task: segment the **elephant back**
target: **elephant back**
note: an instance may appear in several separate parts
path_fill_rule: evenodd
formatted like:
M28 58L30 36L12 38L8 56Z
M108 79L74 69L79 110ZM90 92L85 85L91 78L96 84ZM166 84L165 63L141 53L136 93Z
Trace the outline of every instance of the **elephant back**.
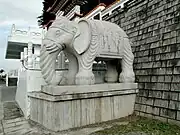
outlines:
M74 43L74 48L79 55L78 56L79 61L81 66L85 69L90 70L91 67L93 62L96 57L103 58L121 59L122 57L123 52L124 38L127 38L127 36L125 32L117 25L109 22L96 20L80 19L79 23L78 21L78 25L80 32L80 34L76 39Z
M115 58L120 58L122 54L123 48L122 50L124 43L124 38L126 38L128 37L124 30L117 25L113 23L105 21L95 20L86 20L86 21L88 25L88 30L90 34L89 33L88 43L91 47L93 45L96 50L96 57L108 57L111 55Z

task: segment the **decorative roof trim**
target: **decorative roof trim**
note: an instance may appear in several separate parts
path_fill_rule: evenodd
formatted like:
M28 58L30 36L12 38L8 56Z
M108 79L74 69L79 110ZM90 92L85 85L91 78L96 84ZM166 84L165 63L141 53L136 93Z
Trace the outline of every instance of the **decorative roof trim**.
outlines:
M115 1L111 4L106 7L105 10L109 8L120 1L122 0L117 0Z

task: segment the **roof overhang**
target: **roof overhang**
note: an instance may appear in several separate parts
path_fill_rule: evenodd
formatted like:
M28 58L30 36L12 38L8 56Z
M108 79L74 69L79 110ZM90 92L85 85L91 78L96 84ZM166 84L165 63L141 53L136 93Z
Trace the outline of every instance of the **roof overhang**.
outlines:
M20 59L21 55L21 52L23 52L25 47L28 47L28 43L16 42L14 42L8 41L7 49L6 50L5 59ZM42 46L39 44L33 44L33 46L37 45L35 46Z
M8 43L5 56L6 59L20 59L20 55L22 51L23 53L24 47L27 47L27 43L13 42L8 42Z
M12 26L14 27L12 27L10 36L8 36L6 52L5 57L7 59L20 59L21 52L23 52L25 47L28 47L28 43L30 42L33 43L33 46L41 46L42 42L42 37L43 33L41 33L38 31L34 31L30 29L28 29L28 31L23 30L15 29L15 25Z

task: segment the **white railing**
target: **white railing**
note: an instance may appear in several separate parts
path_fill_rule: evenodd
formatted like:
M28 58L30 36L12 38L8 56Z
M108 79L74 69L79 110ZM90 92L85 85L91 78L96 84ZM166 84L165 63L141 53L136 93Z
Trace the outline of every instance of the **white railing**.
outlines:
M39 64L39 63L40 47L38 46L34 46L34 54L33 51L33 46L32 42L29 42L28 44L28 48L26 47L24 48L24 52L21 52L21 59L22 65L22 69L40 69Z
M81 6L77 5L66 15L64 16L66 17L70 20L74 20L75 21L79 19L80 17L76 15L81 15L80 12L80 7ZM64 12L65 11L61 11L59 10L56 14L57 18L59 16L63 16Z
M102 20L102 15L101 14L104 9L105 9L105 5L100 5L102 4L99 5L93 9L93 10L89 12L89 14L85 16L85 18L90 19L95 19L93 18L97 15L99 15L99 19Z
M18 69L14 69L16 70L11 70L7 73L9 77L18 77Z
M31 42L28 43L28 47L29 48L25 47L23 52L21 52L21 70L26 70L31 69L36 70L40 70L39 61L40 63L40 46L34 46L34 54L32 50L33 50L33 46ZM62 52L58 55L56 68L59 69L59 68L61 69L65 68L65 60L66 58L63 52Z
M64 12L59 10L56 14L56 16L63 16Z
M80 7L81 6L77 5L65 16L69 19L72 19L73 18L75 14L80 14Z
M9 79L17 79L18 81L18 74L19 76L18 69L14 69L16 70L11 70L7 73L5 74L6 78L5 77L6 83L7 88L9 85ZM15 83L14 85L16 85Z
M124 3L125 3L130 0L121 0L117 2L116 2L110 6L106 8L106 9L102 11L102 17L107 16L108 14L108 16L112 14L113 11L119 8L123 8L124 7Z
M22 29L18 29L14 26L16 25L14 23L13 26L12 26L10 35L8 37L8 42L17 42L28 43L30 41L34 43L35 44L41 44L41 41L44 35L44 33L42 29L29 27L29 28L24 30Z

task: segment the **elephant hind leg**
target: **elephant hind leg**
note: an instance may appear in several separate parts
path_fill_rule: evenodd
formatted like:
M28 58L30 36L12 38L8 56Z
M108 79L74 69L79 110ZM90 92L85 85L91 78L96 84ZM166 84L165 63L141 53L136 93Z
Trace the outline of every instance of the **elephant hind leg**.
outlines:
M112 83L114 83L118 81L118 73L116 67L116 63L113 63L117 61L107 61L106 63L107 67L107 71L105 75L105 82Z
M120 74L119 78L119 82L121 82L130 83L135 81L135 77L133 69L133 64L134 56L132 52L130 43L128 38L124 38L124 44L123 57L121 63L122 72Z

